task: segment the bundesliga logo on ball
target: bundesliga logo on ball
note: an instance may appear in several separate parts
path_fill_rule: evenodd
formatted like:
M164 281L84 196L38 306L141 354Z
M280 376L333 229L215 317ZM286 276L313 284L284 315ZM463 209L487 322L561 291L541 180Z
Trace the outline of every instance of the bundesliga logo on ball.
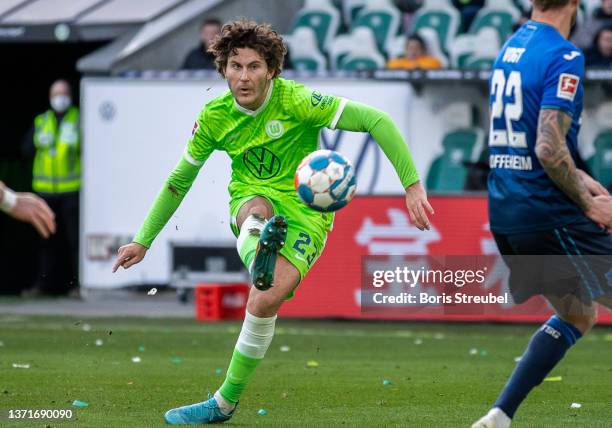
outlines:
M338 210L347 205L353 197L356 190L356 181L352 164L343 156L337 152L329 150L318 150L305 157L297 168L295 175L295 188L302 201L311 208L323 212L330 212Z

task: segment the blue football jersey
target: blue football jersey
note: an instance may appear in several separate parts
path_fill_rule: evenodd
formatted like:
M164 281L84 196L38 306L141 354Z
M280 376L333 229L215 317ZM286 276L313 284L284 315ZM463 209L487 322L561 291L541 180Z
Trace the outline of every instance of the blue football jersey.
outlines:
M584 216L580 208L560 190L547 175L535 155L535 147L539 113L541 109L560 109L572 117L572 123L566 138L566 143L575 162L577 155L577 135L579 131L583 100L584 56L581 50L568 41L551 25L528 20L503 46L494 64L489 84L491 119L489 141L489 161L491 169L488 180L489 210L490 226L492 231L507 234L549 229L570 223Z

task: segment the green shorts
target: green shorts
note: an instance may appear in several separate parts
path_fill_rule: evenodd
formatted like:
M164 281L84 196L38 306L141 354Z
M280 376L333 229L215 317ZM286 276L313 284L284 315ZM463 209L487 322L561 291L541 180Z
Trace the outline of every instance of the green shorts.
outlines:
M290 263L296 267L302 280L321 254L325 245L327 234L333 222L333 214L320 213L306 206L295 194L275 191L270 189L257 189L250 195L233 198L230 202L231 227L235 236L239 236L239 230L236 223L236 218L241 207L247 202L257 196L263 197L269 201L273 209L274 214L281 214L287 219L288 225L287 240L280 252Z

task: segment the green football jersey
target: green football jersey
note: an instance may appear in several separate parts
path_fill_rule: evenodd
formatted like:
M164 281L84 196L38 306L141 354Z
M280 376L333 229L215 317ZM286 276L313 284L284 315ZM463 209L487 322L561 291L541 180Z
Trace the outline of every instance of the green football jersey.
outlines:
M229 192L232 199L252 195L260 188L273 189L280 192L294 192L294 174L303 157L318 149L320 129L324 127L334 129L346 104L346 99L320 93L294 81L278 77L272 80L264 102L255 112L238 105L229 90L206 104L197 119L185 153L186 160L195 165L202 165L214 149L227 152L232 162L232 171Z

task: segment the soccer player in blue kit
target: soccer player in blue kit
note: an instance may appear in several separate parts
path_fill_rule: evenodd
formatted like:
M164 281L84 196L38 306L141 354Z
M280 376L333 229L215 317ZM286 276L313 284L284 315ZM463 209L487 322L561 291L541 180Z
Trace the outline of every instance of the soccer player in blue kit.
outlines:
M555 310L556 314L537 330L507 383L490 411L474 424L472 428L508 428L516 410L531 390L539 384L563 357L568 349L595 324L597 315L596 301L612 308L612 238L608 230L612 225L612 198L601 184L576 167L578 134L583 101L584 55L567 38L575 22L579 0L533 0L533 16L503 46L494 64L490 84L491 127L489 145L491 170L488 181L490 226L499 249L510 269L510 290L516 303L521 303L535 295L543 295ZM573 274L555 276L550 274L568 268Z

